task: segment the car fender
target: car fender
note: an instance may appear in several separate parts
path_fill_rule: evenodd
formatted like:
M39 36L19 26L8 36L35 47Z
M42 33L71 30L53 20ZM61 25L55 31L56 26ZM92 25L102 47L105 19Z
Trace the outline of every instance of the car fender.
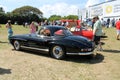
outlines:
M11 37L10 42L13 44L15 40L21 41L25 41L26 43L27 39L19 38L12 38Z

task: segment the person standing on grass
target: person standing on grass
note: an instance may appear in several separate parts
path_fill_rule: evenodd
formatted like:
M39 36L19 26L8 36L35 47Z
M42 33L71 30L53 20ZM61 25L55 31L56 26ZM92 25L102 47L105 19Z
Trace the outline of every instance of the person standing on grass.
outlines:
M96 46L98 49L99 50L103 50L102 47L100 40L102 35L102 26L101 21L100 21L98 16L96 16L94 17L95 21L93 29L93 33L94 37L93 41L94 41Z
M116 22L116 26L117 34L116 39L119 40L120 40L119 38L120 34L120 19Z
M13 34L12 25L11 24L11 20L8 20L7 24L6 22L6 27L8 31L8 40L10 40L10 38Z
M108 17L107 22L107 28L109 28L110 23L110 19Z
M34 20L30 25L30 32L31 34L35 34L36 32L36 28Z

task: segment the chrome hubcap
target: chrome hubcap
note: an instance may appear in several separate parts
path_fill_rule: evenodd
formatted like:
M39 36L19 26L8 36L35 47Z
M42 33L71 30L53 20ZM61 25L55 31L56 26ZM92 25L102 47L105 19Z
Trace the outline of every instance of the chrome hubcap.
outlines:
M58 58L62 56L63 52L62 48L59 46L55 46L53 49L53 53L56 58Z
M14 44L16 50L18 50L20 46L20 45L18 41L15 41Z

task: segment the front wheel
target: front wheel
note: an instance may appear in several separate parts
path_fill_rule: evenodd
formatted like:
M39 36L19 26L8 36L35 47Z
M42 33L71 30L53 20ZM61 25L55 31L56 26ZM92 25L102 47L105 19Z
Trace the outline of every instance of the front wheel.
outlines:
M19 49L20 51L20 42L16 40L14 42L14 49L18 51Z
M62 47L58 45L56 45L52 46L52 48L50 49L50 53L52 57L55 57L53 58L60 60L58 59L63 59L65 56L65 49Z

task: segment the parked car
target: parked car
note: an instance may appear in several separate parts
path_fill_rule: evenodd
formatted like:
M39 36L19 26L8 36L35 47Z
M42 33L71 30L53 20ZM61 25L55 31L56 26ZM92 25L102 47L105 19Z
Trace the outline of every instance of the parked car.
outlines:
M13 46L15 50L22 50L20 49L25 48L29 50L30 49L44 51L48 52L52 57L58 59L62 59L64 58L66 54L73 55L93 55L94 53L94 46L93 42L86 38L81 36L76 36L71 33L68 29L62 26L46 26L42 27L36 34L31 34L17 35L10 37L10 42Z
M89 39L89 40L93 40L93 31L82 27L80 28L73 27L72 29L71 27L71 32L75 35L83 36Z
M77 35L85 37L90 40L94 40L92 39L94 38L93 31L84 27L80 27L80 28L73 27L73 29L72 27L70 31L75 35ZM106 36L104 31L101 32L103 33L101 37L102 38L107 38L107 36Z
M68 25L66 26L74 35L79 35L79 36L82 36L85 37L91 40L93 39L93 32L91 30L85 29L85 27L82 26L85 25L85 24L83 24L81 23L81 20L61 20L61 22L64 22L65 23L68 22ZM86 26L89 26L86 24ZM91 24L88 24L91 25ZM90 22L89 23L90 23Z

